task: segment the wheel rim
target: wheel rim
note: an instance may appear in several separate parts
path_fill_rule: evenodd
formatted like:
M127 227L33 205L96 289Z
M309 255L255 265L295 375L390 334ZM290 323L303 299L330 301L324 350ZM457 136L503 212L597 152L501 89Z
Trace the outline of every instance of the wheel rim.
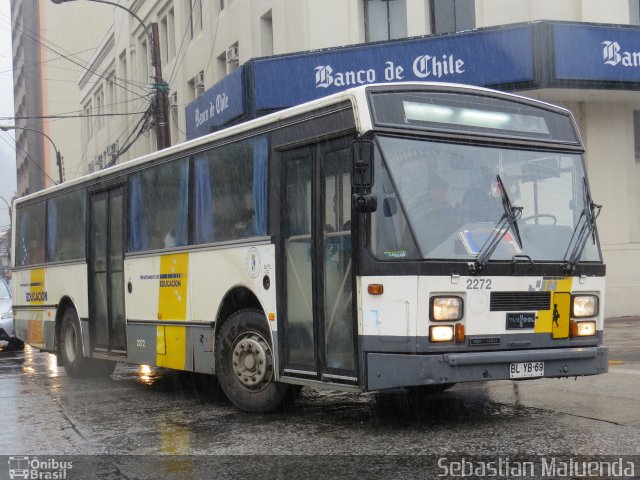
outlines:
M67 324L64 334L64 345L65 355L67 360L72 363L76 360L76 332L74 326L71 324Z
M262 390L267 387L271 380L273 375L273 358L271 349L267 341L260 334L253 332L246 332L238 337L235 341L232 348L231 363L231 367L240 384L245 388L253 392Z

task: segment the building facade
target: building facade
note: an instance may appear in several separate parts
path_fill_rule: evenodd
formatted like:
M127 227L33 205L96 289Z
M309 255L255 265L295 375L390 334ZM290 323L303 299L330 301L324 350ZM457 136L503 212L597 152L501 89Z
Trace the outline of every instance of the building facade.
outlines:
M77 85L78 73L84 69L87 60L111 23L111 9L99 4L89 5L85 2L70 3L64 11L49 0L11 0L11 12L14 88L15 126L32 129L27 131L20 128L15 129L16 149L17 191L19 196L34 192L52 185L60 180L54 147L45 135L49 136L63 156L63 175L67 178L73 178L85 173L76 169L85 153L77 134L81 125L80 112L80 92Z
M153 67L149 35L131 11L147 26L157 22L163 76L169 87L171 143L185 141L193 124L193 106L219 85L235 82L244 67L259 58L351 45L357 48L380 48L404 38L436 35L444 40L458 32L543 20L559 22L592 22L618 28L620 24L635 32L640 20L640 0L385 0L167 0L156 2L125 0L119 3L131 12L116 7L103 10L108 25L101 31L101 40L74 84L83 115L72 139L81 156L66 155L66 172L85 173L156 150ZM640 48L610 40L611 62L624 62L622 55L628 52L630 83L599 82L594 76L573 80L580 67L567 60L566 78L553 77L554 82L504 85L504 89L565 106L574 112L587 147L586 161L595 202L605 205L599 220L600 238L608 270L607 316L639 315L640 273L629 265L640 264L640 87ZM67 13L73 3L47 6ZM304 73L293 69L286 72L293 79ZM537 46L538 58L546 55L544 49ZM268 79L255 77L255 83Z

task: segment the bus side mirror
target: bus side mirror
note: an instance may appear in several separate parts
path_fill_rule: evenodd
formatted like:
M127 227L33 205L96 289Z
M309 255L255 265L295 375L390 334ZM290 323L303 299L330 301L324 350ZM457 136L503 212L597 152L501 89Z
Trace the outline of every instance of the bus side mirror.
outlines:
M353 208L356 212L365 213L369 213L377 211L377 199L376 195L372 194L361 194L357 193L352 195L352 200Z
M351 179L353 188L358 190L372 188L374 181L374 171L373 167L374 149L374 143L370 140L359 140L353 142L351 146L352 150L352 172Z
M374 152L374 143L370 140L359 140L352 143L352 165L351 180L354 193L352 199L353 208L356 212L365 213L370 213L376 211L377 207L377 196L368 192L374 184L374 170L373 166Z

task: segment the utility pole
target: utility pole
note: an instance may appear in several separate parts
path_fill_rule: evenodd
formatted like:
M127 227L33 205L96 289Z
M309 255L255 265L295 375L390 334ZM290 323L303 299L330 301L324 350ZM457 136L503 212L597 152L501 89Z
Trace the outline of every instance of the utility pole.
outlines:
M155 70L154 85L156 92L156 104L155 113L157 133L157 146L158 150L166 148L171 145L171 141L169 123L169 116L168 85L162 78L161 58L160 51L158 25L156 21L151 24L152 32L151 36L152 44L152 64Z
M155 120L156 126L157 148L159 150L169 147L171 144L169 118L168 84L162 79L161 57L160 52L158 26L156 22L151 23L151 31L137 14L130 9L121 4L108 0L88 0L98 3L108 4L126 11L134 17L140 24L147 35L151 50L152 62L154 69L154 83L153 87L156 92L155 107ZM76 0L51 0L54 4L59 4L71 2Z

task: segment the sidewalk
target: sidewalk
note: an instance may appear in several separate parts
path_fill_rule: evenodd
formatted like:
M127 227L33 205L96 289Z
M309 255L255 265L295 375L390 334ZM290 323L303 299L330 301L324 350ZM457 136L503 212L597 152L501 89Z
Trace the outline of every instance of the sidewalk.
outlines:
M640 316L625 316L621 317L609 317L605 318L605 325L608 324L629 323L640 322Z

